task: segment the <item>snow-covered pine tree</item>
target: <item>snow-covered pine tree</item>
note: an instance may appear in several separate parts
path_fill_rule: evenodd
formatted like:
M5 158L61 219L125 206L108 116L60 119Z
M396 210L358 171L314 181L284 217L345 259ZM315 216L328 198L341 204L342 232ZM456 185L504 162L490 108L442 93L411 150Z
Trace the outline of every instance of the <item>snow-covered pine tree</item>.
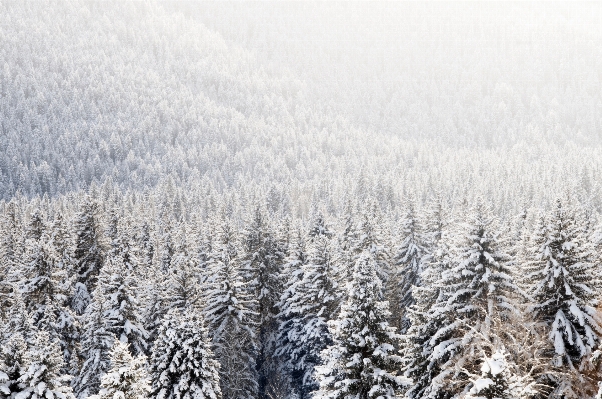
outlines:
M151 229L150 224L145 220L140 227L136 238L137 238L138 245L136 247L138 250L138 260L140 264L140 268L146 272L150 268L152 267L153 263L155 249L153 243L151 235Z
M78 324L68 305L70 282L67 268L64 264L65 259L54 247L54 240L44 223L40 212L33 212L27 234L24 267L24 277L21 283L20 290L28 306L28 312L32 317L34 325L39 329L47 331L50 335L51 340L58 340L64 357L64 373L71 367L77 356Z
M357 239L353 252L352 264L342 265L338 267L351 267L365 253L369 253L374 260L377 267L376 272L378 276L383 284L383 296L384 290L388 283L389 275L392 271L390 248L389 249L390 238L382 214L375 203L373 201L365 211L356 231L355 235ZM345 273L343 269L340 273ZM345 274L349 275L349 271Z
M5 284L11 284L17 281L20 277L18 268L23 251L22 238L22 230L19 221L19 210L16 201L13 200L7 204L6 209L3 215L0 238L0 277L4 274L4 279L0 280L0 285L4 285L4 289L9 289ZM0 286L0 295L2 292Z
M282 264L283 255L280 249L261 208L257 206L253 212L253 216L244 233L242 249L241 270L245 279L250 282L249 287L254 290L254 294L258 305L258 333L257 369L259 373L258 394L260 398L264 398L270 375L274 375L273 345L277 331L276 316L277 312L276 305L282 289L280 277L280 268Z
M112 347L115 336L110 330L108 322L104 316L108 308L103 295L98 295L90 304L83 318L84 322L81 346L81 353L85 360L81 367L78 375L72 380L72 386L77 398L84 399L93 394L97 394L100 388L101 377L106 373L110 366L110 351Z
M165 312L175 308L182 310L186 308L191 308L201 309L202 305L201 294L201 288L199 282L199 272L197 266L194 261L188 254L184 247L175 253L172 259L171 267L169 272L164 300Z
M26 362L27 345L21 332L14 332L11 335L0 347L0 398L4 399L13 398L25 389L23 385L19 383L19 378L25 374L26 370Z
M441 240L444 236L446 228L449 224L448 216L448 212L441 194L435 194L428 202L425 208L424 215L424 224L423 231L425 243L429 253L435 254Z
M216 358L220 364L220 385L223 396L228 399L239 399L256 398L258 387L256 364L257 344L257 301L253 296L254 292L242 278L235 234L227 221L223 220L218 230L218 236L212 252L209 268L210 277L207 283L205 313L208 328L212 335L212 345Z
M171 267L171 263L174 252L174 245L172 237L172 223L171 218L165 206L166 205L161 205L158 226L158 246L157 244L158 252L158 261L160 265L160 270L165 273L167 273Z
M99 276L97 286L93 294L94 298L104 296L104 310L103 317L110 332L121 341L130 345L130 349L134 355L142 354L146 351L148 334L144 329L141 317L139 313L137 298L133 295L137 285L124 265L121 258L118 254L116 257L107 258Z
M298 396L303 386L303 371L295 367L299 354L298 339L299 337L297 333L300 328L300 323L303 316L302 309L294 305L297 301L297 289L303 277L303 266L308 262L308 256L306 244L306 239L302 232L301 228L296 227L296 237L289 246L290 255L285 259L285 263L282 269L282 280L285 281L284 288L280 301L277 305L279 310L278 318L279 324L279 329L276 338L276 348L275 355L282 359L282 369L278 372L289 376L294 394Z
M354 268L347 266L353 264L354 254L354 250L357 245L358 236L357 235L358 232L355 225L356 215L355 215L352 203L350 199L348 199L345 204L344 215L344 219L341 233L339 237L338 253L336 254L337 260L341 265L347 265L343 269L343 276L345 281L339 281L339 284L343 285L352 279L353 269Z
M577 218L574 210L557 200L555 207L547 219L545 225L540 224L540 230L534 234L528 260L525 281L531 288L531 294L535 302L529 307L535 318L547 325L551 347L555 354L555 365L571 369L585 356L591 353L598 345L602 331L602 320L596 310L598 302L596 295L600 288L600 280L596 272L597 265L593 261L592 248L585 235L580 222ZM568 387L570 383L559 382L559 387Z
M220 386L219 362L215 360L205 323L200 313L192 308L181 310L174 308L168 312L161 327L153 348L151 360L152 397L159 399L218 399L222 398ZM234 399L250 397L246 391L239 386L228 387L231 395L226 397ZM230 381L239 377L234 374L228 376ZM246 364L239 364L238 368L244 368ZM226 358L227 362L239 360ZM236 372L231 366L228 372Z
M532 397L538 393L534 390L521 389L517 376L513 375L507 364L505 351L497 351L490 356L484 356L481 367L481 375L473 381L473 385L465 399L522 399Z
M25 363L27 371L19 378L19 384L23 385L23 389L18 395L18 399L47 399L51 398L66 399L75 399L69 383L70 376L61 375L60 372L63 367L63 361L58 344L55 342L50 341L48 333L44 331L39 331L33 344L28 350L25 357Z
M147 341L151 349L153 343L156 338L158 331L168 307L167 302L166 291L168 283L165 279L164 273L158 268L152 268L147 274L147 283L145 286L145 300L143 317L144 327L148 334Z
M307 256L303 250L304 241L299 242L295 258L290 260L300 266L301 270L296 272L297 278L287 290L283 297L280 305L281 311L281 317L285 320L281 326L278 353L284 357L293 378L293 386L301 398L306 398L314 390L318 388L314 375L314 367L320 363L320 354L331 342L330 334L327 323L331 319L335 317L339 309L340 293L332 260L329 235L327 229L319 229L315 226L310 230L321 232L311 238ZM289 263L288 268L294 267Z
M146 369L146 359L144 356L132 357L127 344L115 339L113 346L110 352L110 362L111 366L107 373L101 379L100 390L98 394L90 396L89 399L143 399L147 398L150 391L150 387L148 375Z
M28 344L32 344L35 337L36 331L31 318L27 311L25 303L19 290L13 286L12 297L11 299L12 305L9 310L5 321L1 327L0 325L0 345L5 342L14 334L20 333Z
M105 234L108 240L108 250L104 257L109 258L121 258L123 265L132 276L137 269L139 263L137 255L139 251L136 247L136 242L134 238L134 232L132 231L131 220L128 216L121 216L116 208L112 208L109 213L109 220Z
M379 398L392 399L398 397L402 387L408 384L409 380L399 375L401 358L393 353L399 336L386 320L390 317L387 302L381 299L381 283L376 273L378 267L375 258L364 252L356 261L353 279L348 288L347 301L343 306L337 319L329 322L333 343L322 354L323 363L315 369L320 386L313 397L317 399L370 398Z
M467 222L459 232L458 241L451 245L453 252L449 257L438 257L439 263L428 269L429 273L440 270L441 278L426 276L425 290L418 290L419 299L417 305L410 312L412 325L406 338L404 357L407 375L416 381L407 393L409 398L440 397L452 396L461 392L469 380L469 376L462 370L478 360L474 358L475 333L489 338L491 331L491 319L515 310L514 300L520 291L511 278L503 245L495 234L495 220L486 206L479 200L475 207L466 218Z
M409 203L406 211L401 221L399 231L399 235L401 243L397 249L394 259L394 264L386 289L387 296L392 314L391 323L402 334L406 332L410 325L410 321L406 314L406 309L415 303L413 292L414 287L420 285L420 276L422 272L422 266L425 260L427 254L424 245L421 228L417 219L413 203Z
M79 212L75 221L74 226L75 247L73 259L76 265L78 277L78 281L75 286L74 294L71 302L73 310L79 315L83 314L90 300L90 293L95 289L98 275L103 264L103 254L101 246L99 222L98 221L98 205L90 199L86 199Z

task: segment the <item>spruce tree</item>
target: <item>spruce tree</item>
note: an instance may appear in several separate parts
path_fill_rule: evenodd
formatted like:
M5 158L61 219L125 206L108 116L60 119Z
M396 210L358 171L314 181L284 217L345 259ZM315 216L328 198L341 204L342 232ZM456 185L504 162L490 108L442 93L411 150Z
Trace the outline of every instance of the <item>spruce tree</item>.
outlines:
M331 338L327 323L330 319L334 318L339 309L340 293L332 260L330 245L330 240L323 230L317 229L313 226L312 231L322 232L311 237L307 259L302 247L304 243L300 242L293 262L298 264L302 269L296 273L299 277L287 290L280 305L281 309L281 317L284 321L281 326L278 353L283 356L293 377L293 384L301 398L305 398L318 387L314 374L314 367L320 363L320 354L331 342Z
M164 301L165 312L174 308L182 310L188 308L196 308L200 309L202 306L201 289L199 281L199 274L197 266L185 250L181 250L174 254L171 267L167 278L167 282Z
M402 388L410 382L406 379L398 375L402 358L393 354L396 342L400 337L387 321L390 316L387 302L381 299L381 282L376 273L378 266L374 258L363 253L356 262L353 279L349 286L347 299L337 319L328 324L334 341L322 354L323 364L315 368L320 387L314 394L314 398L322 399L357 398L361 399L376 398L397 398Z
M35 341L28 350L25 357L25 363L27 370L18 380L23 387L18 397L25 399L40 399L44 398L75 399L72 390L68 383L70 377L61 375L60 371L63 366L63 360L57 343L50 341L48 333L44 331L39 331Z
M258 384L256 364L257 346L257 301L253 298L254 292L243 279L240 268L240 263L234 232L225 220L220 227L216 244L210 260L210 277L207 283L205 314L208 328L212 335L213 350L217 359L221 365L220 372L220 384L223 397L230 399L243 399L256 397L258 390Z
M527 265L526 283L531 287L530 294L535 300L530 309L535 318L546 325L549 333L550 345L555 355L554 364L571 370L585 356L591 353L598 345L602 331L601 320L595 309L598 304L596 293L600 288L600 280L596 273L597 266L594 261L591 245L588 241L583 226L583 221L576 218L575 211L567 207L558 199L552 212L534 235Z
M276 316L277 312L276 305L281 291L280 268L282 264L283 255L262 211L258 205L254 211L253 216L244 233L242 251L241 267L244 277L248 280L257 300L258 310L258 349L256 361L259 373L258 390L260 399L264 397L269 377L274 374L273 345L277 331Z
M365 212L357 228L355 235L357 239L353 252L354 255L352 259L353 264L366 253L369 253L376 263L377 267L376 271L383 284L383 294L392 270L392 262L389 245L390 241L386 229L386 224L379 209L375 203L372 203ZM346 265L341 265L341 267L350 267L350 263Z
M90 399L146 399L150 390L149 380L146 369L146 358L143 356L133 358L130 352L127 344L116 339L110 352L110 362L111 366L107 373L101 379L100 392L96 395L89 396Z
M23 336L20 332L14 332L0 347L0 398L4 399L13 398L25 389L23 385L19 383L19 379L26 373L26 362L27 345Z
M78 278L78 282L75 287L75 291L72 300L72 307L78 315L83 314L90 300L90 293L95 289L98 276L103 264L103 253L101 245L99 224L98 219L98 205L90 199L87 199L77 217L74 224L75 247L73 259L76 265Z
M397 249L394 259L394 266L388 283L387 292L387 296L389 299L392 316L392 324L397 328L400 333L405 333L409 327L410 321L406 314L407 308L415 303L415 299L413 293L414 287L420 286L420 277L425 259L426 255L421 229L418 223L413 205L409 204L407 211L402 219L399 231L400 239L401 243Z
M4 278L0 282L0 290L4 284L4 289L8 289L7 285L14 283L20 279L20 262L24 248L23 243L23 238L22 229L20 223L19 210L16 201L13 200L7 204L3 217L1 226L0 243L0 277L4 274Z
M94 297L104 296L104 310L103 317L110 332L121 341L130 344L130 349L135 356L144 353L147 348L147 341L148 333L144 330L142 319L139 313L137 300L133 293L137 286L130 274L125 267L120 256L112 258L107 258L100 275L96 290L94 292Z
M58 340L64 357L64 371L71 370L76 363L77 351L77 342L79 337L78 324L68 305L70 282L67 266L63 262L67 260L57 250L55 242L43 221L40 212L34 212L29 225L26 243L24 277L20 285L20 290L27 304L28 311L36 328L47 331L50 335L51 340Z
M442 277L426 276L430 286L419 291L420 299L410 313L412 323L404 347L404 360L406 364L406 375L414 379L415 383L406 394L411 398L435 397L450 397L462 391L468 382L469 376L462 368L470 369L476 364L475 351L478 333L492 338L492 319L515 311L515 299L520 291L511 278L503 243L499 240L495 231L495 220L483 202L479 202L466 218L468 222L458 231L457 242L447 246L453 248L453 252L447 257L438 257L440 264L435 263L427 272L440 271Z
M168 302L166 293L168 281L166 281L164 273L157 268L150 270L147 276L147 280L145 296L145 302L143 318L144 322L144 328L148 334L147 342L151 347L156 337L164 316L168 308Z
M153 348L151 360L152 397L159 399L218 399L222 397L220 387L219 363L215 359L205 324L201 314L192 308L182 310L174 309L168 312L161 327ZM229 398L246 398L250 397L243 391L237 391L238 386L229 387L233 393ZM235 374L230 378L237 378Z
M308 261L306 239L298 227L296 237L290 245L290 254L286 259L282 271L282 278L285 282L284 289L278 304L279 312L278 316L279 328L276 340L276 356L281 357L283 367L279 372L290 377L294 394L297 395L303 388L303 382L304 370L297 367L297 359L301 357L298 332L302 327L303 309L297 306L298 298L297 290L303 278L303 268Z
M85 360L81 367L78 375L72 380L72 386L77 398L84 399L91 395L99 393L101 378L109 369L110 365L110 353L115 337L105 316L108 306L103 295L98 295L91 303L85 313L81 346L81 352Z

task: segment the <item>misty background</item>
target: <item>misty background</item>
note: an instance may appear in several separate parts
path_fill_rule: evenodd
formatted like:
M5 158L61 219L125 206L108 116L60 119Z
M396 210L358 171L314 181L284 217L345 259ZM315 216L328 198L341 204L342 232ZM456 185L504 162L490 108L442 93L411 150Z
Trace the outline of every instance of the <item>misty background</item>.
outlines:
M576 191L588 202L598 188L594 178L599 174L601 127L601 9L599 4L515 3L285 2L165 2L161 3L83 2L2 2L0 17L1 100L0 105L0 194L6 200L17 194L55 196L110 180L123 189L139 190L156 186L169 177L180 184L203 185L220 192L231 188L272 185L305 207L319 185L339 197L363 177L399 199L411 191L421 198L438 189L458 200L487 192L502 209L523 202L546 204L549 191Z

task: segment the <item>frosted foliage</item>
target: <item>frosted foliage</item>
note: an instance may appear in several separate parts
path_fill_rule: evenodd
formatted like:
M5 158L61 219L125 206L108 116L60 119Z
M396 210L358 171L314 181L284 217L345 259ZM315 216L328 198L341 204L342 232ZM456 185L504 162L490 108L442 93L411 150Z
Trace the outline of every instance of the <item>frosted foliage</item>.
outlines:
M88 307L84 316L83 334L81 340L81 351L85 360L81 366L78 374L71 383L78 398L84 399L90 395L98 393L101 382L101 377L106 373L110 366L110 361L109 354L112 347L115 336L111 331L109 323L104 317L105 312L109 309L104 297L100 294Z
M24 389L15 396L15 399L75 399L69 383L69 377L60 374L60 370L63 362L58 345L50 341L48 333L42 331L37 334L36 339L31 348L29 348L25 358L26 371L18 379L19 383L23 385Z
M127 344L115 339L110 355L110 359L111 367L101 379L100 391L97 395L93 395L88 398L93 399L143 399L147 397L150 390L150 386L148 376L146 370L146 358L142 356L133 358L129 351Z
M328 323L334 342L322 352L323 364L315 368L320 387L313 397L322 399L379 398L396 398L402 387L409 385L410 381L399 375L400 357L394 354L394 344L399 338L394 328L389 326L387 320L389 316L388 303L379 299L381 283L376 274L377 263L369 254L363 254L356 262L354 275L349 287L347 302L343 306L337 319Z
M498 350L489 357L485 356L481 368L481 376L473 381L466 399L521 399L533 397L539 393L534 387L535 384L527 378L514 374L506 359L507 355L504 350Z
M325 228L319 221L312 229L310 233L311 240L308 246L308 254L305 253L305 241L300 237L296 250L286 267L289 272L290 283L287 290L283 294L279 305L281 312L279 316L282 321L278 338L279 349L277 353L285 358L287 366L292 372L302 394L306 394L319 387L314 375L314 367L320 363L320 354L331 342L331 335L328 328L328 321L335 317L339 301L339 289L336 279L337 275L335 265L331 258L332 248Z
M536 301L529 307L535 316L548 325L549 339L557 356L555 362L559 365L565 362L572 363L591 353L596 346L602 333L602 319L595 309L598 303L595 293L600 286L600 280L597 273L593 249L586 236L587 232L580 223L575 211L558 200L556 205L548 217L539 221L538 230L533 238L525 280L531 289L531 294Z
M11 398L18 394L25 389L25 386L19 382L20 377L27 371L26 358L27 346L22 334L16 331L0 348L0 397Z
M155 342L152 355L150 360L151 364L152 396L161 399L221 399L219 370L220 366L214 356L203 318L196 312L192 310L181 312L177 310L171 310L165 317L164 321L159 330L159 334Z

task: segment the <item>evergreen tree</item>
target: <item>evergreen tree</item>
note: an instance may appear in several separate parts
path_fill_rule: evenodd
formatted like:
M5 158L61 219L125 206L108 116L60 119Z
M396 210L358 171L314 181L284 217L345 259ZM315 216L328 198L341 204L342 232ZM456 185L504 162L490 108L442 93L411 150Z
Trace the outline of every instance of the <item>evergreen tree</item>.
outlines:
M199 282L199 274L197 266L185 250L177 252L174 256L172 261L172 265L168 276L164 302L165 309L164 312L174 308L182 310L189 308L201 308L201 288Z
M399 356L393 354L395 342L400 338L395 332L395 328L389 326L387 320L390 316L387 302L381 300L381 283L376 273L377 265L373 257L363 254L357 259L352 282L350 282L347 301L342 307L341 312L336 320L329 322L334 343L322 352L323 364L315 369L321 386L313 396L320 399L351 398L397 398L402 387L408 384L408 380L398 375L401 360Z
M599 342L602 331L602 320L595 309L598 304L596 293L600 287L600 281L595 271L597 265L593 262L592 249L581 226L583 225L576 217L574 211L566 208L558 199L555 208L533 238L533 244L527 266L528 272L525 279L531 288L530 294L535 299L530 309L536 319L544 323L548 329L550 342L555 356L555 365L571 369L585 356L591 353Z
M257 207L244 235L241 267L244 275L248 280L257 300L259 321L257 338L258 344L258 351L256 360L259 373L258 389L259 397L264 398L270 374L274 374L273 344L277 330L276 319L277 310L276 304L282 290L280 276L280 269L283 259L283 255L268 225L262 210Z
M63 366L63 360L58 345L54 342L50 341L48 333L44 331L39 331L35 341L26 353L25 362L27 370L19 379L19 384L23 386L23 390L19 394L18 398L29 399L55 398L64 399L70 399L74 398L72 390L68 383L70 377L60 375L60 371Z
M130 349L135 356L144 353L147 348L147 341L148 333L144 330L141 317L138 310L138 303L133 293L136 288L136 284L123 264L121 257L114 258L108 258L100 274L96 290L94 292L94 297L100 296L104 296L104 312L102 316L106 323L108 330L117 338L122 342L130 344Z
M144 320L144 329L148 332L148 337L147 341L150 347L155 340L157 336L159 328L162 322L164 316L168 309L166 292L168 283L165 279L165 275L157 267L148 273L145 297Z
M221 366L219 374L221 390L224 397L228 399L242 399L253 398L257 396L258 385L256 365L257 341L257 302L253 297L253 293L248 284L243 283L234 234L228 223L224 222L220 227L219 234L210 263L210 278L207 283L205 316L209 330L212 334L213 351Z
M142 269L147 270L152 267L153 263L155 249L152 241L151 234L151 228L148 222L144 221L140 229L137 237L138 245L138 259Z
M79 337L78 324L68 305L70 282L64 262L64 257L55 249L54 241L45 225L39 212L33 212L28 231L26 243L24 277L21 283L20 290L28 306L28 312L32 317L35 327L48 332L51 340L58 340L64 357L64 366L63 373L77 365L77 342Z
M168 312L162 325L152 353L151 364L152 391L151 396L160 399L221 399L219 366L210 347L210 341L205 327L203 318L193 309L187 309L183 311L174 308ZM232 398L245 398L250 397L243 392L237 392L235 387L231 387L233 393ZM233 374L230 379L237 377Z
M28 344L32 344L36 333L33 321L28 313L20 291L13 288L12 303L5 322L0 328L1 335L0 338L0 344L6 342L14 334L20 333Z
M402 220L399 234L401 239L401 243L394 258L395 266L391 274L387 289L387 296L389 299L392 315L392 325L396 327L401 333L405 333L409 327L410 322L409 318L405 315L407 308L415 303L415 299L413 295L413 288L420 285L420 276L422 272L422 266L425 260L426 252L413 205L409 204L407 211Z
M296 266L302 268L295 273L298 277L285 292L280 305L283 322L280 328L278 353L284 357L293 378L293 385L300 397L305 398L318 387L314 375L314 367L320 363L320 353L332 342L327 323L330 319L335 317L338 310L340 298L340 291L336 281L336 275L331 257L330 240L324 229L317 229L315 225L311 231L321 232L311 237L309 254L305 255L303 238L298 244L298 248L288 268Z
M92 399L143 399L147 398L150 391L149 381L145 366L146 360L144 356L133 358L130 352L127 344L116 339L110 354L110 361L111 367L105 375L101 379L100 391L97 395L93 395L88 398Z
M5 276L0 282L0 295L3 291L1 286L4 286L4 290L9 289L8 285L20 280L19 272L20 260L22 258L23 246L22 230L20 225L19 210L15 200L7 204L4 214L1 227L0 242L0 277Z
M306 240L299 227L297 231L296 237L290 245L290 255L286 258L285 263L282 269L282 278L285 283L278 307L280 311L278 315L279 327L278 334L276 338L276 351L275 355L282 358L283 367L279 372L285 375L290 375L293 389L295 395L302 391L304 370L296 367L298 358L301 356L298 340L299 336L297 332L301 329L302 309L297 306L298 298L297 290L300 285L303 278L303 267L308 261L308 256L306 244Z
M391 256L388 245L390 241L387 236L385 227L385 223L380 212L375 203L372 203L365 212L355 234L357 238L356 244L354 248L353 264L367 253L372 257L377 267L376 272L384 286L382 295L384 295L384 289L387 285L392 268ZM338 266L350 268L350 264Z
M91 303L84 316L84 322L81 346L81 352L85 360L77 376L72 380L72 386L77 397L83 399L99 392L101 381L101 377L109 370L110 364L110 353L115 337L105 316L108 306L103 295L98 295Z
M78 278L78 283L75 287L75 291L72 300L72 307L78 315L83 314L90 300L90 293L95 289L98 276L103 264L103 256L100 237L100 230L98 220L98 205L89 198L82 206L81 210L77 216L74 225L75 246L73 259L76 265Z
M536 388L536 384L532 381L525 382L527 378L516 375L507 358L508 354L503 350L497 350L490 356L484 356L482 362L480 369L481 373L473 382L466 399L523 399L537 397L540 393Z
M27 345L21 332L14 332L0 347L0 398L4 399L13 398L25 389L23 385L19 383L19 379L26 373L26 362Z
M495 222L486 206L479 202L469 216L453 253L447 258L440 258L441 264L428 272L441 270L441 278L426 276L431 286L419 292L420 300L411 312L412 327L409 331L405 348L406 375L415 379L415 383L406 394L411 398L438 397L450 397L462 391L469 377L463 369L469 369L477 361L474 357L477 334L482 334L486 337L491 337L491 325L493 317L501 317L515 310L514 300L520 291L513 282L507 264L508 258L494 231Z

